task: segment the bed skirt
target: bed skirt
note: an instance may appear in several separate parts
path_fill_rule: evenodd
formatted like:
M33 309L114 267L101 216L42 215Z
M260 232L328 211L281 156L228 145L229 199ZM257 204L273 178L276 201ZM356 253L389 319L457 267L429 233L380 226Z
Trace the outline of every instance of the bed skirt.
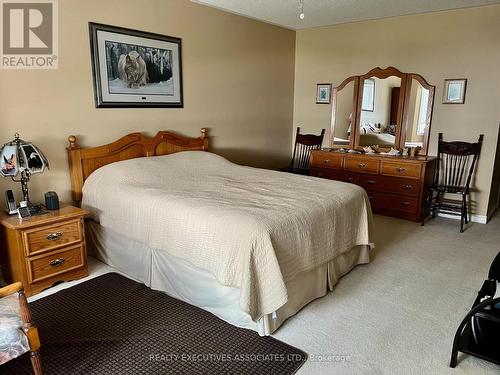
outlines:
M143 283L153 289L163 291L172 296L208 311L231 324L256 331L262 336L271 334L282 325L285 320L294 315L310 302L325 295L331 291L340 278L359 264L369 263L369 246L357 246L316 269L303 273L286 283L288 295L288 302L273 313L264 316L256 322L246 313L241 310L239 304L239 288L221 285L208 271L197 268L187 261L168 254L164 251L153 249L142 243L130 240L88 219L86 226L87 247L89 254L124 273L131 278Z

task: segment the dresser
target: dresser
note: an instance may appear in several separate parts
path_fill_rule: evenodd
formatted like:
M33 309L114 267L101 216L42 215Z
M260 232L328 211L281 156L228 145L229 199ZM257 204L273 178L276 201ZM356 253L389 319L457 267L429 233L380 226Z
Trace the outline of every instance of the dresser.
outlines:
M356 184L364 188L367 192L374 213L416 221L420 221L422 217L427 189L432 183L435 167L436 157L429 156L401 157L382 155L352 154L335 151L316 150L311 152L310 165L310 174L314 176Z
M27 297L36 294L58 282L78 279L88 275L83 218L87 212L79 208L66 205L55 211L50 211L46 214L20 220L17 215L10 216L4 213L0 214L0 258L4 276L9 283L17 281L22 281Z

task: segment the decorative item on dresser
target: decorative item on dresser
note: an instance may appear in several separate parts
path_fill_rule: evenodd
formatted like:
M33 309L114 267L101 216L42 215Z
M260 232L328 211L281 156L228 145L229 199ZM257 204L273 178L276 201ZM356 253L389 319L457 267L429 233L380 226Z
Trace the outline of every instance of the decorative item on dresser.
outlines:
M7 282L19 281L23 283L27 297L33 295L61 281L68 281L88 276L83 216L87 214L85 210L64 204L59 210L50 212L44 215L31 217L25 220L21 220L17 217L12 217L5 214L0 214L1 263Z
M311 154L311 175L351 183L362 186L368 193L373 212L385 215L416 221L420 221L423 215L425 198L428 187L432 184L434 172L436 157L428 156L403 157L375 154L352 154L335 151L313 150Z

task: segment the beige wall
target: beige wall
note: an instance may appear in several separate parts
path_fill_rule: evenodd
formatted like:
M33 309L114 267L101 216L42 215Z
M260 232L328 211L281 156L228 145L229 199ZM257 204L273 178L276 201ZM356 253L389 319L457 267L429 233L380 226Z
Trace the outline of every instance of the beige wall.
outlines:
M484 146L475 181L477 192L474 196L476 214L483 215L487 213L500 115L500 5L403 17L298 31L296 36L294 126L300 126L306 131L316 132L330 124L330 106L315 104L315 88L317 82L330 82L338 86L346 76L364 74L374 67L394 66L402 71L419 73L437 88L431 132L430 154L436 154L437 132L443 132L446 139L458 139L475 141L480 133L485 133ZM468 78L466 105L441 105L444 78Z
M173 130L185 135L198 136L200 127L208 127L212 149L236 162L265 167L285 166L289 160L292 133L295 32L196 4L186 0L119 0L59 0L59 69L54 71L0 71L0 144L9 141L16 132L39 145L51 162L51 170L46 174L33 176L29 186L34 200L40 200L46 190L56 190L64 201L71 197L65 148L67 137L72 134L79 135L83 145L92 146L112 141L130 132L139 131L152 135L159 130ZM184 109L96 109L94 105L88 29L88 21L120 26L182 38L184 101ZM0 177L0 191L13 187L19 193L19 185Z

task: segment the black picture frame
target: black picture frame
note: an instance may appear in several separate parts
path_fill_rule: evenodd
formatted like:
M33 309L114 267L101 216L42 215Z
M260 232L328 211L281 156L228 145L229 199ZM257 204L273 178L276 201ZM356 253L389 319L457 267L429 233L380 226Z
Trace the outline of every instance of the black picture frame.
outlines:
M89 29L95 104L96 108L149 108L153 107L170 108L183 108L182 61L182 40L179 38L104 24L89 22ZM136 56L135 63L128 66L134 74L125 74L127 61L133 61ZM124 49L130 51L125 54L110 53L115 47L119 50ZM172 77L165 81L160 81L167 78L169 73ZM155 77L154 83L150 75ZM122 64L122 55L125 60ZM111 72L114 77L109 77ZM127 80L128 76L133 79ZM162 57L158 58L161 53Z

